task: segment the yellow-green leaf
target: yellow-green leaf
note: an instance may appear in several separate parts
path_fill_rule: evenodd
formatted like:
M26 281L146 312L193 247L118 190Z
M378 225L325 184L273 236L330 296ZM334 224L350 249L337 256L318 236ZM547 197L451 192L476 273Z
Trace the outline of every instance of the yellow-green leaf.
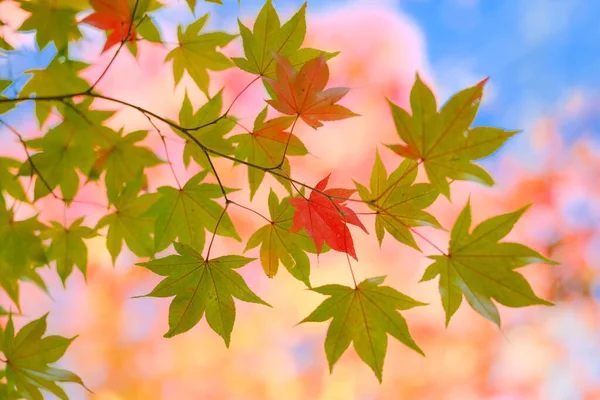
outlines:
M199 34L208 19L209 15L205 15L187 27L184 31L180 25L178 28L178 38L179 46L170 52L166 57L165 61L173 60L173 71L176 86L181 79L185 70L208 98L209 95L209 76L207 70L220 71L227 69L233 66L232 61L216 49L226 46L226 45L237 36L221 32L214 32Z
M180 255L172 255L137 265L144 267L157 274L166 277L146 296L155 297L175 297L171 304L169 312L169 330L164 337L171 337L186 332L195 326L205 314L209 326L224 339L226 346L229 347L236 312L233 297L243 301L270 306L250 290L241 276L233 270L244 266L255 259L232 255L206 260L192 247L175 242L175 248Z
M390 149L403 157L418 160L422 163L430 181L439 192L449 198L450 194L448 178L455 180L468 180L490 185L494 183L492 178L483 168L471 162L493 154L509 138L519 132L487 127L471 128L481 100L486 79L474 86L460 92L451 97L438 112L435 98L432 92L417 76L410 95L412 115L392 102L389 103L397 132L405 145L387 145Z
M382 381L383 364L387 348L388 333L410 348L423 355L423 352L414 341L410 334L405 320L398 310L405 310L418 306L427 305L409 297L388 286L380 286L386 277L378 277L364 280L355 288L335 284L323 286L311 289L316 292L330 297L323 302L307 317L302 322L323 322L333 318L329 326L325 342L325 350L331 371L336 363L352 342L358 355L374 372L380 382Z
M533 291L529 283L516 269L532 263L557 264L535 251L521 244L506 242L498 243L498 241L507 235L527 208L522 208L514 212L500 215L489 219L481 223L469 233L471 222L470 204L468 202L456 221L452 231L448 254L440 256L430 256L435 262L427 268L421 281L428 281L440 275L439 289L446 316L446 326L460 306L464 295L473 309L500 327L500 318L499 313L491 298L508 307L523 307L533 305L553 305L551 303L538 297Z
M313 49L300 49L306 35L306 3L293 15L291 19L282 25L278 15L273 6L271 0L267 0L257 17L252 31L238 20L238 24L242 38L245 58L232 58L233 62L241 69L254 74L271 78L275 78L275 64L272 53L276 53L289 59L293 66L298 67L323 53L327 59L334 57L338 53L328 53Z
M249 239L244 252L260 245L260 260L264 271L267 276L272 278L276 275L280 263L296 278L310 287L310 262L306 252L316 253L314 242L308 237L304 231L296 232L291 232L294 209L289 203L290 196L285 198L280 203L275 193L271 190L268 200L271 222L258 229Z
M87 272L87 246L83 240L97 236L95 231L88 227L80 226L84 219L83 217L74 221L68 228L55 221L51 222L51 227L40 234L40 239L51 239L51 243L47 251L47 259L56 261L56 265L57 271L64 285L67 279L73 270L73 266L77 266L85 277Z
M33 321L26 325L15 335L12 317L10 315L4 336L3 345L1 346L7 362L6 369L6 381L9 388L18 391L24 398L38 400L44 399L41 390L51 393L62 400L68 400L67 393L56 383L77 383L89 391L79 376L69 371L52 367L48 365L58 361L64 354L71 343L75 338L66 338L59 336L43 336L46 331L46 315L41 318Z
M217 234L241 241L231 220L227 213L220 217L223 212L223 207L212 199L223 197L219 185L210 183L201 183L207 174L206 170L192 177L181 189L168 186L159 187L157 190L160 196L156 202L149 207L144 216L156 217L154 232L154 251L162 251L178 238L180 243L193 246L196 250L201 251L205 241L205 229L212 233L217 229ZM226 192L232 192L237 189L225 188Z
M370 208L376 212L376 234L381 246L385 231L389 233L397 240L416 249L420 250L412 234L412 228L420 226L432 226L442 228L436 218L423 210L431 205L438 196L438 192L431 184L421 183L414 184L417 174L417 162L412 160L404 160L389 177L377 151L370 181L370 190L355 181L357 190L363 201L367 202Z

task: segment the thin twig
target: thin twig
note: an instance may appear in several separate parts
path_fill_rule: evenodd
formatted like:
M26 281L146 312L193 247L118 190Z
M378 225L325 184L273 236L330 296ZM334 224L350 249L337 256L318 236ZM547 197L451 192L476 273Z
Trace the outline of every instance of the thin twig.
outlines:
M208 261L210 256L210 254L215 237L216 237L218 228L222 219L225 214L230 203L228 202L227 202L224 207L222 212L218 219L214 230L213 235L209 244L209 246L207 250L206 261Z
M260 213L246 206L240 204L232 200L229 200L229 203L233 204L239 207L249 211L259 216L264 219L271 224L275 223L274 222Z
M94 83L90 87L85 93L91 93L95 88L98 84L104 77L114 62L116 58L119 53L131 36L133 24L135 16L139 2L139 0L136 0L130 19L128 28L127 33L121 40L119 46L113 56L104 70ZM144 16L141 20L146 16Z
M160 137L163 144L167 161L174 178L179 189L183 188L182 187L178 178L175 172L172 162L171 162L169 154L167 145L165 139L165 137L160 130L152 120L150 116L148 114L144 113L143 114L148 120Z

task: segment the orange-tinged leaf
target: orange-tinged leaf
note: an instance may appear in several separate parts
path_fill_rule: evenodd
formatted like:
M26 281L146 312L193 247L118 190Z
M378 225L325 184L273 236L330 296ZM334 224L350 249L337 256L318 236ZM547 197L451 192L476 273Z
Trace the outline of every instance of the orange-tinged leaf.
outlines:
M296 71L288 59L275 53L277 79L264 78L274 91L277 97L267 101L274 108L284 114L291 115L298 115L302 120L315 129L323 125L320 121L327 121L343 119L358 115L336 103L349 92L349 88L332 88L324 90L329 78L329 69L323 54L309 61L303 65L300 71Z
M354 258L357 259L351 235L347 225L349 223L359 227L368 233L366 229L352 209L344 205L345 200L356 191L348 189L326 189L329 177L328 175L315 186L318 191L313 190L308 198L292 198L288 202L296 208L291 229L292 232L298 232L304 227L309 237L314 241L318 255L321 251L323 243L327 243L334 250L347 253Z
M102 52L106 51L114 45L120 42L126 38L129 32L131 21L131 10L126 0L90 0L90 3L94 9L96 11L81 21L99 29L107 31L108 35L107 40ZM131 27L130 36L128 40L133 41L136 36L134 28Z

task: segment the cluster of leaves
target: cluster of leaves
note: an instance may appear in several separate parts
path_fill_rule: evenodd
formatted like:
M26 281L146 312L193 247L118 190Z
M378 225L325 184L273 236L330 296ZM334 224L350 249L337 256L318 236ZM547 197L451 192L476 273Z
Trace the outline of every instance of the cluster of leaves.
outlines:
M238 36L222 32L203 32L208 14L185 27L178 27L178 42L164 60L172 63L176 85L186 73L209 100L195 112L186 94L177 123L95 89L123 48L136 55L138 41L162 42L152 12L163 6L155 0L20 0L20 7L30 14L18 31L34 31L38 46L54 45L58 54L45 69L27 71L31 78L16 96L7 94L11 81L0 81L0 124L22 144L25 157L0 159L0 285L19 309L19 281L30 281L47 290L37 270L52 262L64 285L76 266L85 276L88 261L86 239L102 235L114 262L125 246L138 257L150 258L173 245L177 254L137 264L165 278L146 296L171 298L167 338L190 330L205 316L210 327L229 345L235 318L235 299L266 305L235 270L256 260L238 255L211 256L211 247L217 235L242 241L227 210L235 205L261 216L267 223L247 239L246 251L259 247L259 261L268 277L276 276L280 262L291 275L327 299L302 322L331 320L324 346L331 369L352 342L358 354L381 381L388 334L423 355L400 311L426 305L384 284L384 276L367 279L350 287L334 284L311 288L309 255L334 249L358 260L349 224L368 230L349 204L371 208L379 244L387 232L398 242L421 251L415 239L415 229L422 226L443 227L426 209L442 194L450 200L450 182L465 179L491 185L494 179L474 161L494 153L515 132L491 127L472 127L485 86L485 80L452 96L439 110L433 92L417 77L410 95L410 112L390 102L391 112L401 143L387 146L401 157L389 176L377 152L368 187L355 181L356 189L327 188L329 175L313 186L292 179L288 156L306 156L308 150L293 130L301 122L317 130L325 122L358 116L338 103L348 92L348 88L326 88L329 78L327 60L338 54L302 47L306 31L305 4L283 26L270 0L259 13L252 29L239 22L244 57L227 58L220 50ZM535 295L526 279L515 269L535 262L553 263L523 244L498 242L508 234L525 209L487 219L472 230L468 203L452 228L448 252L428 257L435 260L423 274L423 282L439 277L439 289L447 325L465 297L474 310L500 326L499 312L492 300L512 308L549 303ZM45 317L27 324L15 337L12 316L0 334L3 368L0 372L2 398L41 399L40 388L67 399L57 382L83 383L76 375L47 365L59 359L73 339L52 336L41 338L46 329ZM105 123L115 112L99 110L92 104L99 98L142 112L167 145L156 123L164 124L186 141L182 163L201 170L181 186L173 169L174 185L148 191L148 172L153 167L167 162L141 143L149 132L110 129ZM218 71L237 66L263 82L270 97L249 131L233 134L237 121L223 105L221 90L211 96L209 71ZM105 213L95 226L87 226L84 216L71 223L51 221L49 226L35 216L20 219L19 207L52 196L69 209L84 185L100 185L106 193ZM282 198L271 187L268 199L269 217L231 199L238 189L225 187L212 160L219 156L247 169L251 201L269 173L288 192ZM87 64L70 58L69 45L83 38L79 26L88 25L107 32L103 51L115 50L104 72L92 83L79 76ZM28 141L1 117L21 102L33 101L43 136ZM415 183L419 167L424 168L429 182ZM32 177L33 195L23 188L23 177ZM60 116L60 122L50 127L47 121L52 112ZM8 54L14 49L1 37L0 46ZM186 1L193 12L195 0Z

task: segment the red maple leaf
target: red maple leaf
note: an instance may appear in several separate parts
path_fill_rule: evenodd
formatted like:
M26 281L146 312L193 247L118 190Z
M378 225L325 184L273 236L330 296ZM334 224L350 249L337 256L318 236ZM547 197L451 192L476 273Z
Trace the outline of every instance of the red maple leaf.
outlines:
M327 243L334 250L347 253L357 259L351 235L347 225L349 223L359 227L368 232L353 210L344 205L345 200L349 198L355 191L350 189L333 188L325 190L329 177L328 175L316 185L316 189L332 197L332 199L317 191L312 191L309 198L293 198L289 200L290 204L296 208L293 219L291 231L296 232L305 227L308 236L314 241L318 255L321 251L323 243Z
M127 0L90 0L90 3L94 9L96 11L81 21L102 30L109 32L106 43L102 51L104 52L114 45L121 42L127 36L131 22L131 11ZM131 27L131 33L129 39L131 41L137 38L133 27Z
M320 121L339 120L358 115L346 108L335 103L348 93L349 88L331 88L323 90L329 78L329 69L322 54L303 65L299 72L295 70L287 58L274 54L276 62L276 69L277 79L263 78L272 87L278 98L266 101L274 108L284 114L291 115L297 115L315 129L323 125Z

